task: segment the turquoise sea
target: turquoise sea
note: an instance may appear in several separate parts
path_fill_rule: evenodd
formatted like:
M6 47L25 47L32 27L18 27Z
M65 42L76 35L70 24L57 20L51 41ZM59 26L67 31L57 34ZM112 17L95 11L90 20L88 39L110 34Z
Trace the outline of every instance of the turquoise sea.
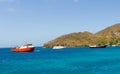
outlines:
M98 48L86 48L88 47L82 48L67 48L59 50L53 50L49 48L36 47L34 52L31 52L17 53L9 51L12 49L8 48L0 48L0 74L120 74L120 47L116 47Z

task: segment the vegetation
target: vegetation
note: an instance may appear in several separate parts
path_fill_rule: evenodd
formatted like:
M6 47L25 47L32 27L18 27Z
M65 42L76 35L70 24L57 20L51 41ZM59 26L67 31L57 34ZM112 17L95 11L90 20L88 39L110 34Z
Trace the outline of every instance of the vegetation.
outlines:
M44 47L48 47L59 46L59 45L69 47L73 47L86 46L98 44L101 45L107 45L105 44L110 45L120 45L120 24L116 24L114 25L109 27L101 31L94 34L93 34L89 32L81 32L73 33L65 35L62 36L55 39L51 41L48 41L50 42L44 44Z

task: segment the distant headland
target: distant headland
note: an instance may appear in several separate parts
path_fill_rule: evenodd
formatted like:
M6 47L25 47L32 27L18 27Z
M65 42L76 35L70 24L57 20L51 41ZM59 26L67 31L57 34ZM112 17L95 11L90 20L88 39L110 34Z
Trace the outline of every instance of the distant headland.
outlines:
M59 37L44 44L44 47L51 48L55 46L59 46L74 47L86 46L93 45L120 45L120 23L118 24L116 24L109 27L94 34L86 31L87 32L77 32L65 35L63 35Z

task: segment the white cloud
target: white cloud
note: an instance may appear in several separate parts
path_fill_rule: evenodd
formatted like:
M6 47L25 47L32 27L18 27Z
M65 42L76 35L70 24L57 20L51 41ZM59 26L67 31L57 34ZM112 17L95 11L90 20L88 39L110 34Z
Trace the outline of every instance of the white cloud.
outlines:
M79 0L72 0L75 2L79 2Z
M14 8L8 8L8 12L16 12L16 9Z

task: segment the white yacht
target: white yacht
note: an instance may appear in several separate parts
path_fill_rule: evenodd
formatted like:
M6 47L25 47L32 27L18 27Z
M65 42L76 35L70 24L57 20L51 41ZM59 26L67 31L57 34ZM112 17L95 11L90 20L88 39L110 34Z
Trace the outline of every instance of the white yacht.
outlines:
M54 46L53 49L60 49L67 48L65 46Z

